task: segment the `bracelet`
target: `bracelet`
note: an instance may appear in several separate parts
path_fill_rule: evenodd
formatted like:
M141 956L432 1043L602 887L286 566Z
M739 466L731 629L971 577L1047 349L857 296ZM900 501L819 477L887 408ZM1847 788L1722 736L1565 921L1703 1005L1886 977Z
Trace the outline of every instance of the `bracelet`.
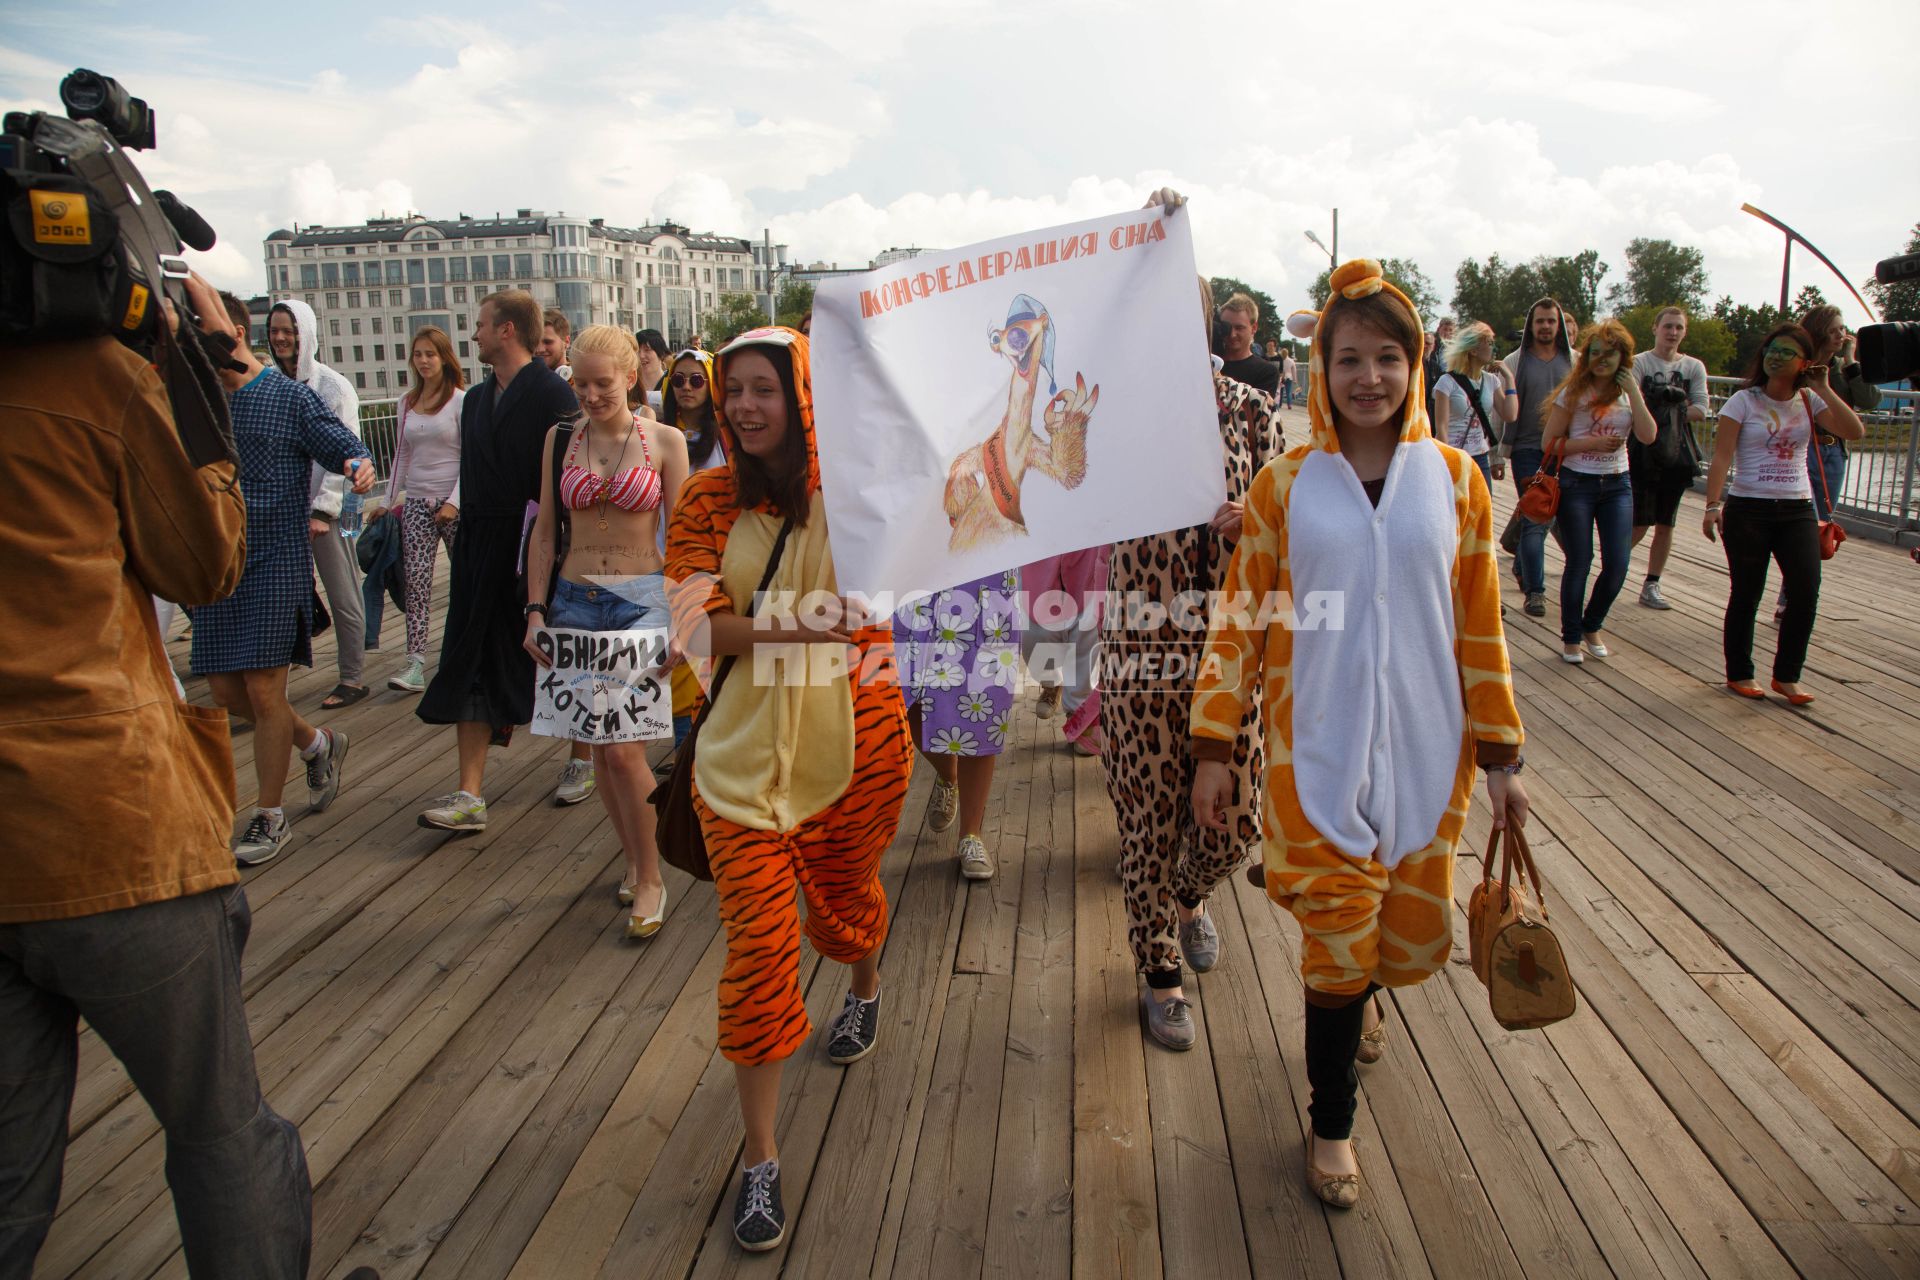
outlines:
M1512 396L1513 395L1517 395L1517 391L1513 389L1507 389L1504 394Z
M530 618L537 610L544 618L547 613L547 605L541 602L532 602L523 607L523 616Z
M1710 514L1724 509L1724 503L1715 502L1717 503L1708 503L1705 510Z

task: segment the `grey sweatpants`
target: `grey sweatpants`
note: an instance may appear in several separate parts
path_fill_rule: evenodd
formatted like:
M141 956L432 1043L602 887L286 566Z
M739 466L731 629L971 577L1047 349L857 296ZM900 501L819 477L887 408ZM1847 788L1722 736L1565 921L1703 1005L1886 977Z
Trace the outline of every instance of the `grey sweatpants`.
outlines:
M353 542L339 535L337 522L328 520L326 533L312 537L313 555L332 617L337 646L340 683L359 686L364 683L365 619L361 580Z

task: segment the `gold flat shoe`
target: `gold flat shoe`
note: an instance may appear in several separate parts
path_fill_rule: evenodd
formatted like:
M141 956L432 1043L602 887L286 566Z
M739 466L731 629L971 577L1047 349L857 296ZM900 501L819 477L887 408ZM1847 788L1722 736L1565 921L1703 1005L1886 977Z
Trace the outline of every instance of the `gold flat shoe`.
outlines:
M1371 999L1379 1020L1373 1029L1362 1032L1356 1054L1356 1061L1362 1065L1375 1063L1383 1057L1386 1050L1387 1033L1384 1018L1384 1011L1377 994Z
M1315 1135L1310 1132L1307 1149L1306 1172L1309 1187L1321 1201L1331 1207L1343 1210L1351 1209L1359 1202L1361 1188L1359 1174L1330 1174L1318 1168L1314 1162Z
M644 916L637 912L630 913L627 926L627 937L632 940L645 940L655 935L663 925L667 906L667 894L663 884L661 891L660 901L654 911Z
M619 905L626 906L631 906L635 899L635 885L631 882L623 881L619 886L616 893L616 898Z

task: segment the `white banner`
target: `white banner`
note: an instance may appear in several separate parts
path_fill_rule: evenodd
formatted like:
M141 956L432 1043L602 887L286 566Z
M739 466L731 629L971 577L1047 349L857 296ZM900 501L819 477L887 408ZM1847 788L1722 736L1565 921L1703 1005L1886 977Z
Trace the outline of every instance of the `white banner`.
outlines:
M663 668L669 635L665 629L600 632L550 628L536 631L536 643L552 666L536 666L536 694L531 730L534 734L600 744L671 739L671 690Z
M1208 521L1226 498L1222 455L1188 214L1152 208L915 257L875 271L819 282L814 302L812 368L820 461L838 584L843 592L909 597L1059 554Z

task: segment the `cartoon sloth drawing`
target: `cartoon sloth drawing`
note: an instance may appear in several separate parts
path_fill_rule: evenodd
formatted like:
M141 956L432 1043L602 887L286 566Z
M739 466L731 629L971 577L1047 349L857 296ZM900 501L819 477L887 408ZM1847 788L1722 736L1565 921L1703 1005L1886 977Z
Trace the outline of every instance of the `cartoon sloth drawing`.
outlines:
M1098 401L1099 387L1089 388L1079 373L1071 390L1059 391L1053 375L1055 332L1045 305L1027 294L1014 297L1004 327L990 331L989 346L1013 366L1003 418L985 440L960 452L951 463L944 493L944 508L951 524L950 551L965 551L1027 533L1021 503L1022 486L1030 471L1048 476L1067 491L1083 483L1087 468L1086 429ZM1044 410L1045 439L1036 433L1033 420L1037 383L1042 371L1047 375L1051 397Z

